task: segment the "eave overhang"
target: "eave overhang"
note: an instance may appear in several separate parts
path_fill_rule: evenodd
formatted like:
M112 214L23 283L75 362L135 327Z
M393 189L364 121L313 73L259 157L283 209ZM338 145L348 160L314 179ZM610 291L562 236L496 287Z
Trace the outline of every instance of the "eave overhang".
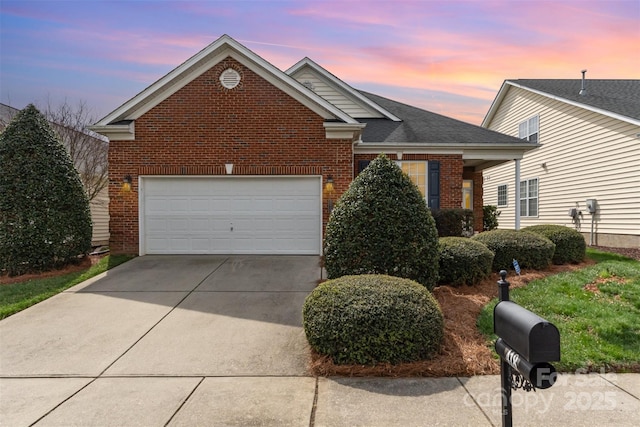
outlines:
M393 143L359 142L354 145L354 154L375 154L384 153L421 154L444 155L461 155L465 167L470 167L478 172L493 166L515 160L522 159L525 153L542 146L528 142L516 143Z
M128 141L135 140L135 122L131 121L130 123L126 124L120 124L98 125L89 126L88 129L92 131L105 136L109 138L109 140L117 140Z
M354 141L358 141L361 139L362 131L367 125L363 123L351 123L329 122L325 122L324 125L327 140L328 139L348 139Z

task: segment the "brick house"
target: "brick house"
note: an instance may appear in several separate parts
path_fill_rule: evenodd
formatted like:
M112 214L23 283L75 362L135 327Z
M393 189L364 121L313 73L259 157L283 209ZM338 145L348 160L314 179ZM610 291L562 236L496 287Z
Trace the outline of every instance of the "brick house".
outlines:
M110 249L114 252L145 254L237 253L250 254L319 254L330 205L348 187L354 176L382 151L397 161L419 186L431 208L457 208L465 205L474 210L476 231L482 228L482 169L522 157L524 152L533 148L531 143L354 89L306 57L284 73L226 34L92 126L91 129L109 137Z

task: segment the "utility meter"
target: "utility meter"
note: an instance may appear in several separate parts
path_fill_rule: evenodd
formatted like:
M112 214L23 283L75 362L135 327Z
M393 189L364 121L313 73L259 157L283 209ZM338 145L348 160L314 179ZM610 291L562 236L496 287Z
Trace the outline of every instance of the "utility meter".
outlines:
M586 201L586 205L587 209L590 214L595 214L597 209L597 203L596 199L587 199Z

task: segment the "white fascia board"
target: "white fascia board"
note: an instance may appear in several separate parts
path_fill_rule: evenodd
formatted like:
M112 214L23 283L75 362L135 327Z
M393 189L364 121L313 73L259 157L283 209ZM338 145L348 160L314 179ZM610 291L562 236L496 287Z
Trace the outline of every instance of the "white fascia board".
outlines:
M459 147L446 144L423 144L381 143L357 143L354 147L354 153L359 154L375 154L383 152L386 153L395 153L400 151L404 154L443 154L462 155L464 150Z
M506 79L502 84L487 113L480 126L487 128L489 123L493 118L502 101L506 94L506 86L508 81Z
M301 84L230 37L224 35L144 90L98 122L96 126L105 126L115 121L136 119L209 69L230 56L238 61L321 116L326 119L339 119L349 123L358 123L354 119L317 95L308 92Z
M354 148L354 152L360 154L369 154L383 152L394 153L400 151L404 154L445 154L462 155L464 159L508 160L511 159L522 158L525 152L538 148L539 144L524 143L506 144L494 144L482 143L468 144L432 143L428 144L406 143L357 143Z
M526 151L520 150L509 149L497 150L487 150L473 149L471 150L466 150L463 154L463 160L509 160L522 159Z
M400 122L402 120L374 102L361 94L349 85L309 58L305 57L284 72L290 76L306 66L317 72L322 77L329 82L339 91L345 93L349 97L351 97L371 108L393 121Z
M325 134L327 139L343 139L360 140L362 131L366 125L365 123L351 123L329 122L325 122L323 125L325 129Z

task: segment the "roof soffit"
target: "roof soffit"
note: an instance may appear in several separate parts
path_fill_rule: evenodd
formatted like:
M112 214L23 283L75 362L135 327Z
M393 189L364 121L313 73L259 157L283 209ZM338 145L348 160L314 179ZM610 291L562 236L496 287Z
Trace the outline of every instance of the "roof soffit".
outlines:
M124 120L135 120L174 93L195 79L203 73L229 57L233 58L327 120L339 120L348 123L357 123L357 121L317 95L307 89L295 80L230 37L224 35L151 85L96 123L95 127L103 130L108 126Z

